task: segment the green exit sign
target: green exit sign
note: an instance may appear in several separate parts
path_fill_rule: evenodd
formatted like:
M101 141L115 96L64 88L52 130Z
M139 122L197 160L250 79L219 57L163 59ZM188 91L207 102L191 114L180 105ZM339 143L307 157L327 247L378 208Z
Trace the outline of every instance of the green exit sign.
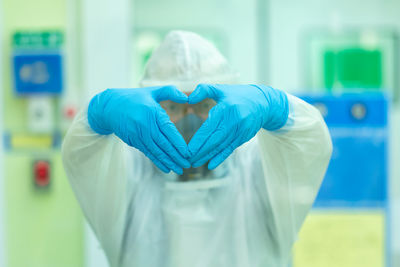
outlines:
M29 49L44 48L60 48L64 41L64 36L63 32L56 30L49 31L19 31L14 33L12 38L13 42L13 48L25 48Z

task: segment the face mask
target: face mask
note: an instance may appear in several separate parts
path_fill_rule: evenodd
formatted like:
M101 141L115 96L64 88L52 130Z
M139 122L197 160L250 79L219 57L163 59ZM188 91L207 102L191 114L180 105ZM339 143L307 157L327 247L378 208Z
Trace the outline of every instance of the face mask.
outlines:
M195 114L188 114L178 121L175 124L178 130L182 135L187 144L189 142L199 128L200 128L204 121L203 119ZM207 167L207 164L196 168L183 169L183 174L178 177L178 181L191 181L201 179L207 176L210 172Z
M195 114L188 114L175 123L175 125L178 130L182 135L187 144L189 142L198 129L200 128L204 121L203 119Z

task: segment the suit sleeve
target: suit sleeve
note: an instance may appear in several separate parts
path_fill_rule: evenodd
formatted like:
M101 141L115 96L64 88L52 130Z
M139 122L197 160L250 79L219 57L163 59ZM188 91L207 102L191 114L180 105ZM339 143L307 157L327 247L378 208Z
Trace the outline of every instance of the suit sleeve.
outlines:
M132 187L128 185L129 171L134 169L140 167L140 162L133 160L134 153L133 148L129 147L113 134L109 135L100 135L96 133L90 128L87 118L87 110L85 109L78 114L67 133L62 146L62 155L64 167L73 190L80 204L85 216L102 246L112 267L118 265L125 226L129 191Z
M331 139L326 125L320 113L316 108L293 96L288 94L289 106L289 116L285 126L278 130L270 132L262 129L257 135L260 146L262 163L268 200L272 215L272 228L281 259L287 258L290 252L306 216L310 210L317 194L325 173L331 156L332 148Z

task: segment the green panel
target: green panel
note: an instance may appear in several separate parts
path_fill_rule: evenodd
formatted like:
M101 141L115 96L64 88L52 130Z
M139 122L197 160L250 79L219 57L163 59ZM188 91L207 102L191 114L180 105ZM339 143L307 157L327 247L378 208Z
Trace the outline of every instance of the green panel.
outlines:
M59 152L51 152L47 154L40 154L35 157L25 154L12 154L5 157L6 207L7 246L8 266L13 267L61 267L82 266L83 258L83 247L82 218L77 204L64 173ZM49 188L43 190L34 186L32 169L34 159L45 159L51 162L51 183Z
M324 84L328 90L335 87L343 88L345 90L351 90L354 88L360 88L368 90L380 90L382 83L382 54L380 50L368 50L360 48L348 48L336 51L329 49L325 51L323 55L324 67Z
M48 49L46 48L55 49L62 47L64 37L62 32L55 30L50 31L18 31L14 33L13 38L13 48L30 49Z
M324 70L325 84L325 88L329 89L329 91L333 87L335 79L335 70L336 66L335 57L335 53L332 51L326 51L324 55Z
M383 212L376 212L342 213L335 213L331 212L323 213L312 213L307 219L299 235L299 240L295 246L294 255L294 267L377 267L384 267L384 217Z
M356 48L354 49L347 49L343 50L338 53L338 78L342 83L344 87L355 87L380 88L382 80L381 75L381 52L377 50L372 51Z

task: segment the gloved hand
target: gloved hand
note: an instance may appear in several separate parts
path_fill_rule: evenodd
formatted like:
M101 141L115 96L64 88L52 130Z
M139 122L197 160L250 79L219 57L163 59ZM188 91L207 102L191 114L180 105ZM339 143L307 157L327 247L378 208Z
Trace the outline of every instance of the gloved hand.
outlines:
M193 167L197 167L202 165L211 160L208 166L209 169L214 169L226 159L235 149L255 136L261 128L271 131L281 128L286 123L288 116L288 102L287 95L283 92L266 86L248 85L220 85L200 84L189 97L189 104L194 104L199 102L206 98L212 98L218 103L210 110L208 119L203 124L190 141L188 147L191 154L191 162Z
M166 173L172 170L179 174L183 173L183 168L189 168L190 164L187 159L189 156L187 145L183 138L169 118L164 109L160 106L158 102L166 100L171 100L178 103L187 103L188 97L174 86L163 86L159 87L153 87L133 89L109 89L102 92L95 96L91 101L88 108L88 120L91 128L97 133L106 135L113 133L127 144L138 149L151 159L156 166Z

